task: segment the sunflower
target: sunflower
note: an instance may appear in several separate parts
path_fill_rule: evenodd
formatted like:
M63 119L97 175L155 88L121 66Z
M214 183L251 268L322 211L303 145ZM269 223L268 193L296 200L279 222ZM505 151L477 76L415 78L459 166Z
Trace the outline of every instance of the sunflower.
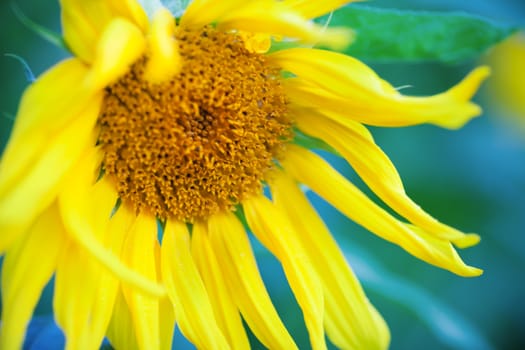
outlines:
M460 232L434 219L408 198L395 168L363 124L390 127L429 123L448 128L458 128L482 110L470 100L489 70L481 66L446 92L428 97L404 96L360 61L339 53L309 48L313 43L340 49L352 39L347 29L322 27L310 21L350 1L233 1L193 0L179 20L159 5L149 16L137 1L62 0L63 40L73 55L43 74L24 93L10 138L0 164L0 253L5 254L2 277L2 318L0 349L19 349L23 342L25 329L44 286L54 276L54 316L65 335L67 349L96 349L106 335L116 349L170 349L175 323L187 339L200 349L249 349L245 326L269 349L293 349L297 347L276 312L259 273L247 233L248 229L279 260L303 315L313 349L326 349L325 334L338 348L383 349L389 345L389 328L367 298L331 235L299 186L305 185L354 221L426 262L463 276L477 276L482 270L465 265L453 247L464 248L478 243L479 236ZM400 220L377 205L314 152L298 142L299 137L322 140L348 161L365 182L391 208L407 221ZM290 38L303 46L268 53L273 39Z

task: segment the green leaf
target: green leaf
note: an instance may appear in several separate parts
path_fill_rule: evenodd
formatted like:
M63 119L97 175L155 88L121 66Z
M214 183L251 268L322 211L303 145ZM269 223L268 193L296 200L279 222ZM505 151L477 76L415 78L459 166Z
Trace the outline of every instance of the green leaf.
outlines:
M384 62L401 61L437 61L451 63L475 58L492 46L517 31L517 27L494 22L480 17L464 13L421 12L396 10L353 5L342 8L333 13L329 23L330 27L342 26L354 29L357 35L355 42L346 49L343 53L368 61ZM330 17L319 18L320 23L325 23Z

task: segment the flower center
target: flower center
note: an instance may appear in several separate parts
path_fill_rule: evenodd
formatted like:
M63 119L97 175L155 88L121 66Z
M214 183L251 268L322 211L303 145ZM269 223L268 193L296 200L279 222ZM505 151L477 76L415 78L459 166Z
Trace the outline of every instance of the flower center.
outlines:
M285 142L291 138L291 121L288 116L285 95L279 80L279 69L269 64L263 55L249 52L239 36L207 27L199 31L179 30L177 37L182 63L180 73L167 83L153 84L143 78L147 57L140 58L125 76L107 88L101 113L98 121L100 128L99 142L105 154L103 161L104 173L111 177L123 202L131 204L137 212L146 210L162 219L173 217L187 221L206 217L220 210L231 209L246 196L260 192L265 178L281 151Z

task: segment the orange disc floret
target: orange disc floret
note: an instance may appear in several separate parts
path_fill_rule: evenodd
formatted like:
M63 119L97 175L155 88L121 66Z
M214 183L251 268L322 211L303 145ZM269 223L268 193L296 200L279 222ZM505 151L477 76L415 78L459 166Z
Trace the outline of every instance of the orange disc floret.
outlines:
M99 142L105 154L103 164L106 175L112 177L122 200L133 205L137 211L147 210L162 219L172 217L187 221L204 218L222 209L230 209L247 195L260 192L263 181L279 155L284 144L291 136L291 122L288 115L286 99L280 81L278 68L268 63L264 56L247 50L240 36L207 27L198 31L179 30L176 36L182 60L181 71L169 81L154 85L143 78L147 57L143 57L132 66L129 72L112 85L107 87L102 110L98 121L100 128Z

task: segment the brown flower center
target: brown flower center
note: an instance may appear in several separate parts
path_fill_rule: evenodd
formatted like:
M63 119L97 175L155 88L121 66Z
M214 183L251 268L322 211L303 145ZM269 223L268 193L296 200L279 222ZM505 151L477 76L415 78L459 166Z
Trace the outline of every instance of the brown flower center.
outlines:
M287 114L286 100L279 79L279 69L268 63L263 55L248 52L239 36L209 28L198 31L179 30L177 38L183 63L180 73L167 83L153 84L142 78L147 57L141 59L132 66L129 72L114 84L106 88L106 93L99 121L100 131L99 142L105 154L103 165L106 175L112 177L122 201L130 204L138 211L147 211L163 219L172 217L187 221L206 217L220 210L230 209L248 195L260 192L266 175L272 167L284 144L291 136L291 122Z

